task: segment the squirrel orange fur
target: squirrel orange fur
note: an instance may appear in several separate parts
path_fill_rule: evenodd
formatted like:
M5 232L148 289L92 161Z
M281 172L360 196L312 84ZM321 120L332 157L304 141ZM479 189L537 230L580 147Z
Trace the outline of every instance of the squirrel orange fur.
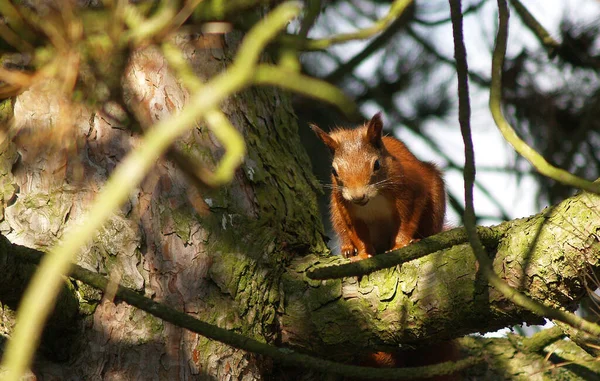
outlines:
M421 161L414 156L402 142L392 137L382 136L383 125L380 113L376 113L368 123L355 129L336 129L328 134L315 125L311 125L312 129L333 154L332 171L331 215L332 225L340 240L340 247L342 255L353 260L364 259L383 252L403 247L414 241L441 232L444 224L446 194L442 175L434 164Z
M444 230L444 224L446 196L444 183L441 173L434 164L421 161L414 156L402 142L392 137L382 136L383 125L380 112L364 125L354 129L336 129L328 134L315 125L310 126L333 154L332 169L331 216L332 225L340 240L341 255L354 260L364 259L383 252L403 247L413 242ZM390 367L421 366L460 358L456 344L450 341L436 344L435 349L428 347L406 353L400 351L392 353L382 352L371 353L358 363L363 366ZM432 380L457 380L457 376L450 375L432 378Z

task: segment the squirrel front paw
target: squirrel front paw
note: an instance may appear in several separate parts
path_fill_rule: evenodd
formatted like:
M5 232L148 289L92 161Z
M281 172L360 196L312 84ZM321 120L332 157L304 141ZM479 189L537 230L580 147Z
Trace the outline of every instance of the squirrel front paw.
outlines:
M391 250L396 250L406 246L412 243L412 239L402 234L399 234L396 238L393 246Z
M357 249L354 245L351 244L347 245L341 245L341 253L343 257L352 261L356 261L369 258L373 256L365 249Z
M357 248L350 244L348 245L341 245L341 253L344 258L350 259L354 258L357 254L358 253Z
M372 255L364 253L365 254L358 254L355 256L348 258L353 262L354 262L369 258L373 257L372 256Z

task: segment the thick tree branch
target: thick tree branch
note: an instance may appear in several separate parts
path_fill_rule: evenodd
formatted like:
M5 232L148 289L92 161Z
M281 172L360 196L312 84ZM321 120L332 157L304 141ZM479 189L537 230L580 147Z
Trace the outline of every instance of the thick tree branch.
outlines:
M600 363L593 357L586 353L572 342L564 340L557 340L536 352L528 352L524 350L524 344L528 341L525 337L513 335L507 338L486 338L470 336L456 340L466 354L478 354L484 356L487 360L487 366L479 366L468 369L461 373L462 379L480 379L489 381L512 380L552 380L565 379L587 380L596 379L600 368ZM540 332L540 335L547 336L552 334L553 329Z
M371 345L396 346L403 344L441 340L476 332L485 332L525 322L532 324L544 323L541 317L515 304L501 292L487 283L469 244L461 244L403 264L398 267L358 277L323 281L307 279L307 275L316 267L341 263L347 261L337 256L317 258L311 256L297 259L284 276L283 286L286 291L285 311L280 319L285 341L292 345L326 353L338 350L343 355L351 355L345 352ZM584 193L569 199L532 217L507 222L490 230L500 229L499 241L484 241L487 257L493 260L493 271L506 283L535 301L548 307L574 310L587 292L584 279L589 272L600 270L600 252L596 233L600 227L600 214L596 208L600 203L600 196ZM384 259L388 253L374 257Z

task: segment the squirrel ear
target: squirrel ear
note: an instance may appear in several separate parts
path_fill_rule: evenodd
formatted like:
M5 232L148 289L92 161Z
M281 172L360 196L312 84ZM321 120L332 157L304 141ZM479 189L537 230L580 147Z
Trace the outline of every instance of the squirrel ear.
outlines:
M383 125L381 117L381 112L377 112L367 124L367 137L368 141L376 147L380 148L382 144L382 133Z
M329 149L333 154L337 148L339 145L337 141L334 140L331 136L314 124L310 124L310 127L315 133L324 143Z

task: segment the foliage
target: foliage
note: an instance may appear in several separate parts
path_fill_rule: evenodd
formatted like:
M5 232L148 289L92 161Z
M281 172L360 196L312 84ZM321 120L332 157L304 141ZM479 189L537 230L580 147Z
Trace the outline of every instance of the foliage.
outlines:
M531 86L521 86L522 76L532 76L526 69L531 56L520 54L508 63L506 73L502 73L507 35L507 2L498 0L500 22L490 77L468 71L462 31L462 16L476 12L487 3L482 0L461 11L460 1L450 1L452 16L437 21L426 18L441 2L420 7L407 0L394 0L381 16L381 1L369 9L362 3L331 1L328 7L349 7L369 26L319 39L307 37L322 8L321 1L309 1L296 33L282 33L287 24L302 13L299 2L246 1L139 2L109 1L80 8L75 2L54 3L1 2L0 10L6 22L0 25L0 45L2 56L0 95L8 99L33 86L53 82L56 93L71 100L53 132L35 136L27 143L33 146L64 145L68 151L76 144L68 139L74 112L84 105L102 105L113 102L121 106L131 130L143 134L142 143L117 167L89 211L87 223L66 236L43 257L18 310L16 326L2 361L8 380L17 380L30 363L44 323L55 302L64 276L72 272L75 277L103 290L110 286L107 281L72 265L76 253L108 220L149 171L157 157L165 153L200 184L215 187L231 182L246 153L246 144L220 107L221 102L248 87L262 85L274 86L336 105L351 121L358 118L354 103L332 83L341 87L360 105L377 104L395 121L400 121L419 133L429 118L446 118L454 104L449 95L455 70L458 74L459 118L465 144L465 230L458 239L449 232L447 244L468 238L486 280L508 300L540 316L553 318L597 337L600 327L573 314L537 302L508 285L495 273L480 238L489 238L474 229L477 221L473 205L475 170L470 125L469 80L481 87L491 87L490 111L507 141L543 175L543 181L597 193L600 185L578 178L598 176L600 165L582 166L577 163L577 147L587 144L583 160L598 164L595 109L598 90L596 53L593 49L597 29L588 28L576 33L564 24L563 44L554 42L518 0L513 5L550 54L558 57L558 68L573 68L575 79L588 83L586 96L568 94L560 87L544 93L530 80ZM172 118L152 124L134 105L127 105L120 81L132 51L151 44L160 49L190 96L187 106ZM377 373L281 350L175 312L121 287L117 289L123 299L161 318L186 327L214 339L288 363L347 375L384 376L401 378L442 374L481 362L477 355L458 362L403 372L392 370ZM168 40L173 32L189 24L228 29L234 27L247 32L232 64L204 83L194 75L178 48ZM226 151L214 170L191 171L189 159L171 146L175 140L202 120ZM423 36L422 28L452 22L454 32L455 60L442 56ZM312 72L324 76L323 80L304 74L298 57L301 52L330 49L325 53L334 69L313 68ZM335 46L357 40L369 40L364 48L341 64L333 52ZM531 126L542 124L564 132L572 122L580 126L573 139L555 140L554 134L540 133ZM382 63L367 79L352 75L367 58L377 56ZM340 265L341 273L364 275L381 267L360 264ZM401 105L397 100L402 92L429 86L429 90ZM261 18L235 16L241 10L261 10L272 8ZM514 129L502 115L501 102L507 102L508 119L521 123ZM435 73L443 73L441 83L433 89L430 84ZM9 127L3 130L3 139L18 138ZM562 170L548 163L543 156L550 156ZM448 167L461 167L447 155ZM552 199L559 193L553 188L545 191ZM540 108L536 98L543 98L548 108ZM425 242L404 252L415 251L429 244ZM440 68L439 61L453 68L452 72ZM431 146L441 154L443 150L430 140ZM455 195L453 206L463 212ZM432 241L429 252L441 248ZM525 133L529 144L516 133ZM533 148L542 148L540 156Z

